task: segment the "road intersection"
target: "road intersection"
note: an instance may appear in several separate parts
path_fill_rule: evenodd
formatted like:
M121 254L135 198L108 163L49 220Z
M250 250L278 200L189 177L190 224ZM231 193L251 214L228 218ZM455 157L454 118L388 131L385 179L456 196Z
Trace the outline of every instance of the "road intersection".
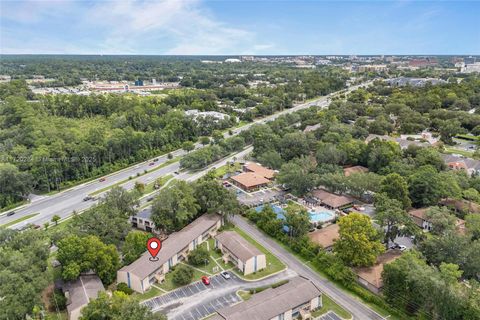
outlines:
M9 226L9 228L20 229L29 224L43 225L46 222L50 222L53 216L57 215L64 219L72 215L74 211L79 212L86 210L95 204L97 200L83 201L86 196L110 186L120 184L128 190L132 188L135 181L146 183L155 181L157 178L168 175L172 175L176 178L191 181L205 174L211 167L195 173L181 173L177 176L174 172L179 172L180 168L179 162L166 164L169 159L166 154L129 167L106 176L104 181L94 180L74 187L50 196L42 197L20 208L13 210L17 213L11 216L7 216L5 212L0 215L0 226L5 224L14 222L18 219L34 214L37 214L30 218ZM293 107L255 121L235 129L231 130L232 135L236 135L243 131L247 130L255 124L265 123L274 120L280 116L291 113L314 106L325 108L329 103L331 98L336 95L345 92L345 89ZM179 149L170 153L175 159L186 155L186 151ZM372 81L359 85L350 87L347 91L352 91L360 87L368 86ZM198 149L203 147L199 142L194 147ZM128 180L128 183L121 183ZM230 133L225 133L226 137Z

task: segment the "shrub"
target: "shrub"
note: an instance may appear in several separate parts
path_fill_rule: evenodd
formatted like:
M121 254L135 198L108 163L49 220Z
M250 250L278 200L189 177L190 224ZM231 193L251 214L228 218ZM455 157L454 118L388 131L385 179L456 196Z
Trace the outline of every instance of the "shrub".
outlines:
M131 288L130 289L126 283L120 282L122 283L118 283L117 287L117 291L120 291L128 295L130 295L134 292Z
M56 290L51 294L50 299L50 304L51 308L54 308L51 310L56 310L57 306L60 311L67 309L66 308L66 306L67 300L64 294L59 290Z
M273 289L285 284L289 282L289 281L290 280L286 279L273 284L272 286L271 284L271 288L273 288Z
M189 284L192 280L194 272L192 268L184 265L180 265L171 273L173 274L172 279L175 284L180 285L184 285Z
M202 247L198 247L198 248L192 251L188 256L188 262L194 266L198 266L205 265L205 261L209 261L209 253L206 249Z

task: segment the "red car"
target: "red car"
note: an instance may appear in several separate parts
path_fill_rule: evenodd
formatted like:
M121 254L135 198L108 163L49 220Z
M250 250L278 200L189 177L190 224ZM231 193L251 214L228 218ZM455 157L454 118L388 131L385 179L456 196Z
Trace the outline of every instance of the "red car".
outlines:
M103 182L107 179L104 178L101 178L100 177L99 182Z
M206 285L209 285L210 283L210 281L208 277L206 276L202 276L201 278L202 282Z

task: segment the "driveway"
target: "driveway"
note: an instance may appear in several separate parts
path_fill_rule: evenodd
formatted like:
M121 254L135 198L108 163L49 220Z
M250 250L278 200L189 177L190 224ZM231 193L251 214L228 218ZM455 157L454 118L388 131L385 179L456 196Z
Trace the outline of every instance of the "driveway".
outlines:
M154 312L161 312L167 315L168 319L181 320L197 320L214 313L215 311L242 301L235 293L239 290L246 290L252 288L273 284L285 279L295 277L297 273L289 269L259 281L246 281L239 278L230 272L232 278L227 280L220 275L210 276L210 285L207 286L199 281L172 291L164 295L147 300L141 303L147 306Z
M260 244L276 256L289 267L288 268L303 276L308 278L312 281L324 292L337 303L351 313L354 319L358 319L363 320L367 319L372 320L380 320L384 319L383 317L360 301L358 299L343 291L330 281L324 278L304 264L274 241L274 240L265 235L242 217L236 215L233 219L234 224L248 234Z

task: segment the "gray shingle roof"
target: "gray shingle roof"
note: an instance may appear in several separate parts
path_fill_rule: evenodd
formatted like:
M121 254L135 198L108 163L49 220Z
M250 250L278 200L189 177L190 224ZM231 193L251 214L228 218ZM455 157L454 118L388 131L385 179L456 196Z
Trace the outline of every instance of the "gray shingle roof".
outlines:
M233 231L224 231L216 236L215 238L238 258L244 262L253 257L264 254L262 252L241 236L237 233Z
M321 291L308 279L301 277L296 277L289 280L289 282L274 289L269 289L253 295L251 299L246 301L217 311L218 315L223 319L230 320L269 320L276 316L311 300L312 299L321 295Z
M143 254L135 261L129 265L122 268L119 271L129 272L134 275L142 279L147 277L159 269L172 257L209 229L215 225L221 218L221 216L217 214L210 214L208 215L203 215L181 230L170 235L167 239L162 242L162 247L157 257L159 259L153 262L149 260L151 256L147 251Z
M148 207L144 209L137 213L138 214L134 216L138 218L146 219L150 220L152 212L152 208L150 207Z

